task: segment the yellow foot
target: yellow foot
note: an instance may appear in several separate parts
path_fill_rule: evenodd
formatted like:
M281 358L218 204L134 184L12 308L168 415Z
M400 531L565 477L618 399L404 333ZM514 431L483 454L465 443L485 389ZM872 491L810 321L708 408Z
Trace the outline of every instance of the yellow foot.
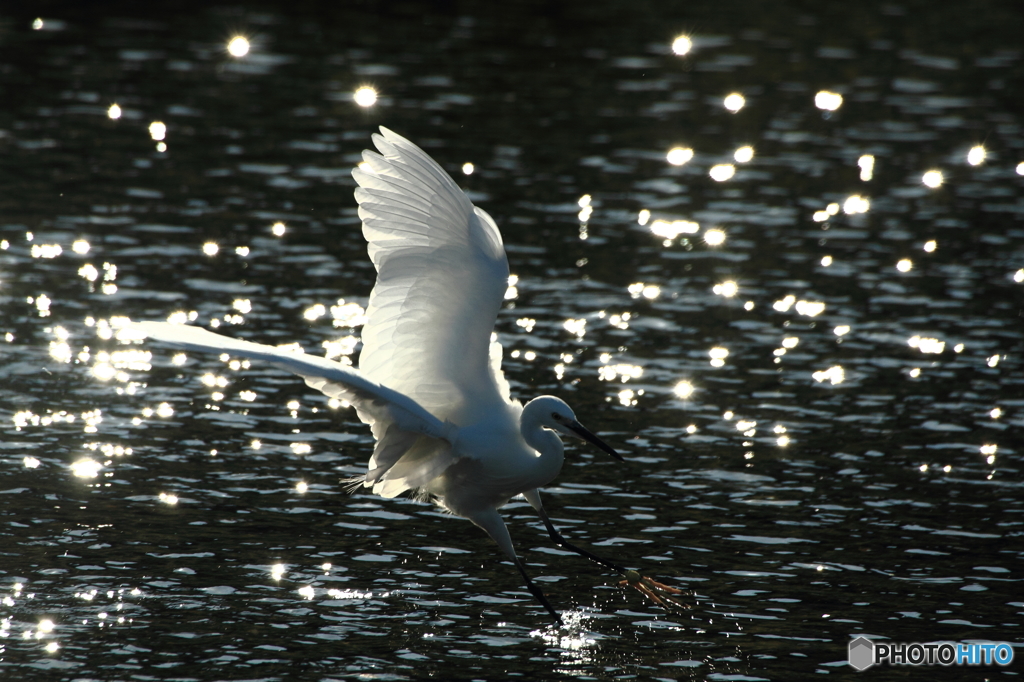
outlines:
M624 579L618 583L622 588L630 587L640 592L657 605L667 609L675 608L688 609L692 607L679 600L678 595L684 594L681 590L663 584L648 577L642 576L636 571L629 570L624 573Z

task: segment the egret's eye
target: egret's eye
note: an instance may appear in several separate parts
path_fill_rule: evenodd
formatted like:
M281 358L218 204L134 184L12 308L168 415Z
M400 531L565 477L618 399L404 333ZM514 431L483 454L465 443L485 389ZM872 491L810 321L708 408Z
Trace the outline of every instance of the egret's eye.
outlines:
M561 424L563 424L566 422L566 418L556 412L552 412L551 415L552 419Z

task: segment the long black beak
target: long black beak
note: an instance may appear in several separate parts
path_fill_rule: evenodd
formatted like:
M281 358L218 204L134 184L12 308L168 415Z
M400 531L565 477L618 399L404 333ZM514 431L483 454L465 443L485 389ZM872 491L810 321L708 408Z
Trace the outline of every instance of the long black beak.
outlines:
M613 449L584 427L577 421L573 421L563 424L569 429L582 439L590 443L613 457L619 461L624 463L624 459Z

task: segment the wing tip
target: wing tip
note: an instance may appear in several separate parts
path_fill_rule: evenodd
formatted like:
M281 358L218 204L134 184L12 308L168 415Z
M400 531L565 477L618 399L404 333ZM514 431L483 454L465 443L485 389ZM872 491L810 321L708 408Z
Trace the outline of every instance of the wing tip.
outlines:
M406 139L399 135L390 129L383 125L380 125L379 128L380 133L386 138L391 138Z
M432 156L411 140L382 125L380 125L380 133L373 133L371 137L378 150L390 161L387 150L381 147L381 142L388 148L397 152L399 156L419 157L420 162L426 162L426 166L436 166L447 177L451 179L449 175Z

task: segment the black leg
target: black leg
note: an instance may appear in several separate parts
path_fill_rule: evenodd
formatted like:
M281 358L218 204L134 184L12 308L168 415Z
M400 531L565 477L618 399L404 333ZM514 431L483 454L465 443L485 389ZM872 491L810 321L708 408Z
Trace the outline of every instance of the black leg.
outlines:
M515 560L515 564L522 576L531 594L542 604L555 620L557 624L564 625L564 622L543 593L530 578L525 569L525 567L521 560L517 557Z
M538 510L552 540L558 545L574 552L600 565L620 573L625 573L627 569L608 560L602 558L588 551L578 547L568 542L559 532L552 523L543 510Z
M522 576L529 591L544 607L560 626L564 624L559 615L540 589L533 583L526 571L525 566L516 554L510 536L502 518L494 508L488 508L469 518L475 524L486 532L501 548L507 558L512 561Z

